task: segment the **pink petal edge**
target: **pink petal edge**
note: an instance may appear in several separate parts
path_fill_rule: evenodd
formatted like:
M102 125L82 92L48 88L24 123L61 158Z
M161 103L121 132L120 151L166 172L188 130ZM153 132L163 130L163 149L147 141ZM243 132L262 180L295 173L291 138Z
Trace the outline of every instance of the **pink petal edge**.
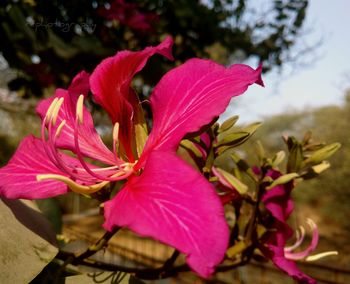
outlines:
M214 267L222 261L228 244L229 232L224 215L224 211L219 198L210 183L190 166L173 153L155 151L150 154L143 173L139 176L133 177L117 195L114 199L105 203L105 229L110 230L115 226L127 227L133 231L143 236L152 237L174 247L186 255L189 266L200 275L206 277L213 273Z
M121 143L125 149L127 155L131 160L133 155L130 145L133 138L133 125L134 111L139 108L139 102L135 93L131 90L130 85L133 78L145 65L148 59L155 54L161 54L172 61L171 49L173 44L172 38L168 37L156 47L148 47L143 50L135 52L129 51L120 51L114 56L103 60L94 70L90 78L91 88L95 101L105 109L111 118L113 125L117 122L120 124L120 131L119 138Z
M232 97L239 95L246 91L249 85L256 83L263 85L261 78L261 65L255 70L248 66L239 64L227 68L210 60L192 59L182 65L166 73L155 88L151 96L151 103L153 118L153 128L145 147L143 160L152 149L163 150L175 150L183 137L188 133L196 131L224 112Z
M32 136L28 136L22 140L14 155L7 165L0 169L0 177L1 181L0 188L0 195L10 199L18 199L22 198L27 199L36 199L52 197L66 193L68 189L64 183L53 180L50 180L38 182L35 177L39 174L57 174L64 175L49 159L46 154L41 140ZM69 161L74 162L74 160Z

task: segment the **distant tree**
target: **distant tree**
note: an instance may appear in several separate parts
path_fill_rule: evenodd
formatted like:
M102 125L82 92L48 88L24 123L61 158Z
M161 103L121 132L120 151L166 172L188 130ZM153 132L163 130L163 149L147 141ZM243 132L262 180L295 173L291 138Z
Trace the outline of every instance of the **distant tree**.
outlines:
M137 0L133 1L123 0L113 0L109 1L95 0L84 1L80 0L58 1L32 0L5 0L0 2L0 50L10 66L18 71L18 77L8 85L13 89L26 88L26 94L42 95L42 89L51 85L65 86L80 69L90 70L102 59L113 54L118 50L140 48L159 43L160 38L170 33L175 39L174 56L180 62L195 56L212 58L225 63L232 61L232 56L243 59L254 57L263 62L265 71L284 63L297 40L304 21L308 4L308 0L264 1L265 6L263 10L253 7L253 1L245 0L210 0L206 1L192 0ZM167 63L158 59L151 64L142 77L151 85L159 78L159 74L168 69Z

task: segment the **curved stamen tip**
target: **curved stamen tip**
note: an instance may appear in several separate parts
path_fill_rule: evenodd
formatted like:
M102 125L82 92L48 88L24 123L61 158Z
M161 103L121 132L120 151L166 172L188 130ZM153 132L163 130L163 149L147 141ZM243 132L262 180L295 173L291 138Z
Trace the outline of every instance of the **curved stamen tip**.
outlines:
M52 110L51 116L52 124L53 125L55 125L57 121L59 111L64 101L64 98L62 97L58 99Z
M96 184L85 186L87 185L82 185L77 183L68 177L56 174L40 174L36 176L37 181L54 180L56 180L64 183L74 192L82 194L91 194L96 192L100 190L110 182L108 181L104 181Z
M58 127L55 134L55 139L59 136L61 132L63 127L66 123L66 120L63 120Z
M50 121L50 120L52 116L53 109L54 109L57 103L58 99L57 96L51 103L49 107L46 112L45 119L46 121Z
M84 95L81 94L78 99L76 107L76 115L79 123L82 124L83 122L83 107L84 99Z
M338 252L336 251L329 251L325 252L313 255L306 257L305 261L306 260L308 262L315 261L320 259L326 257L334 255L338 255Z
M117 121L114 125L113 130L113 140L115 144L118 140L119 130L119 124Z

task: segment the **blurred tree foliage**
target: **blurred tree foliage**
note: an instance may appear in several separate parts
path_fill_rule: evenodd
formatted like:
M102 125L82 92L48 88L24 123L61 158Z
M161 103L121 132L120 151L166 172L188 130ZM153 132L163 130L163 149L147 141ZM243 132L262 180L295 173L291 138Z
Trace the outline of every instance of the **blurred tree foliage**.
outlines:
M323 173L316 179L309 180L300 184L295 192L296 198L318 208L318 211L322 213L324 222L335 222L341 225L344 229L350 230L350 214L349 210L350 196L350 134L348 125L350 120L350 90L346 92L343 106L328 106L312 110L274 116L265 120L263 125L256 134L255 140L261 140L267 151L272 153L281 148L284 144L281 138L281 134L292 135L301 138L304 132L309 129L318 142L339 142L343 145L338 152L330 159L331 170ZM251 143L245 147L249 157L254 156L253 150L254 148Z
M51 85L66 86L73 76L82 69L89 71L102 59L113 54L118 50L138 48L158 44L161 38L168 34L172 35L175 40L174 56L179 63L194 56L209 57L225 63L254 57L263 62L265 71L285 63L292 48L295 44L306 16L307 0L284 0L262 1L264 9L255 6L257 1L247 0L209 0L205 1L193 0L113 0L109 1L95 0L65 0L61 1L31 0L2 0L0 4L0 50L10 66L18 71L18 77L9 83L11 89L16 90L26 88L26 95L41 96L43 88ZM143 75L146 81L152 86L167 69L167 62L158 58L152 62Z

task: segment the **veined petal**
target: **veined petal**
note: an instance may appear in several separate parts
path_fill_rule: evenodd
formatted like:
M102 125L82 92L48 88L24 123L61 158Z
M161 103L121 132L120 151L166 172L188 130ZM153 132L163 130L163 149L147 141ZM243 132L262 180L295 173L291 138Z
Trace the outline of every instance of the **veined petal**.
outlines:
M299 269L294 261L286 258L284 249L287 241L292 235L293 231L286 222L294 207L294 205L290 195L294 184L290 181L289 183L276 186L264 193L262 197L262 201L267 209L275 219L273 223L268 227L269 231L265 233L262 240L261 239L262 244L259 248L266 257L272 260L275 265L290 276L297 280L298 282L312 284L316 283L316 281L299 270ZM275 180L282 175L279 171L271 170L266 174Z
M63 104L58 114L56 125L58 126L64 119L66 122L57 140L57 146L60 148L70 150L74 153L76 151L74 141L74 128L76 117L76 106L79 95L86 95L89 89L89 75L85 72L80 72L73 80L68 90L60 89L56 90L55 96L41 101L36 110L42 119L43 120L49 107L54 99L63 97L64 99ZM111 165L116 164L116 157L104 144L95 129L93 124L93 120L88 110L83 106L83 123L79 127L78 136L79 134L79 144L81 152L87 157L92 158Z
M208 124L225 110L231 98L238 95L242 94L251 84L256 83L263 85L261 78L261 66L255 70L245 65L236 64L228 68L209 60L191 59L184 64L168 72L161 80L155 88L151 97L151 104L153 116L153 128L146 145L146 153L151 149L165 150L170 149L176 149L179 143L185 134L199 130L204 125Z
M33 199L46 198L55 196L66 193L68 191L67 187L64 183L53 180L38 182L36 178L38 174L54 174L65 175L50 160L47 156L44 150L43 142L39 139L33 136L29 136L24 138L13 157L6 166L0 169L0 195L12 199L20 199L18 198Z
M130 142L133 136L133 126L134 112L140 108L138 99L135 93L131 90L130 85L133 78L145 65L148 59L153 55L158 53L172 60L171 49L173 42L169 36L162 43L155 47L149 47L141 51L136 52L128 51L123 51L119 52L114 56L103 60L95 69L90 78L91 89L93 93L95 101L103 107L108 113L113 123L117 122L121 125L119 139L130 159L132 155L130 147Z
M277 233L271 233L269 242L270 244L265 247L264 246L260 248L266 257L267 255L277 267L299 282L297 283L313 284L318 283L314 279L310 277L301 271L300 270L294 261L287 259L284 255L284 250L285 240L283 234Z
M144 172L139 176L133 177L116 197L105 204L105 220L104 227L109 231L115 226L125 226L143 236L150 236L176 248L187 256L187 262L194 271L205 277L210 275L214 271L214 267L222 261L228 244L229 233L220 199L209 182L184 161L177 157L175 153L155 151L148 157Z

